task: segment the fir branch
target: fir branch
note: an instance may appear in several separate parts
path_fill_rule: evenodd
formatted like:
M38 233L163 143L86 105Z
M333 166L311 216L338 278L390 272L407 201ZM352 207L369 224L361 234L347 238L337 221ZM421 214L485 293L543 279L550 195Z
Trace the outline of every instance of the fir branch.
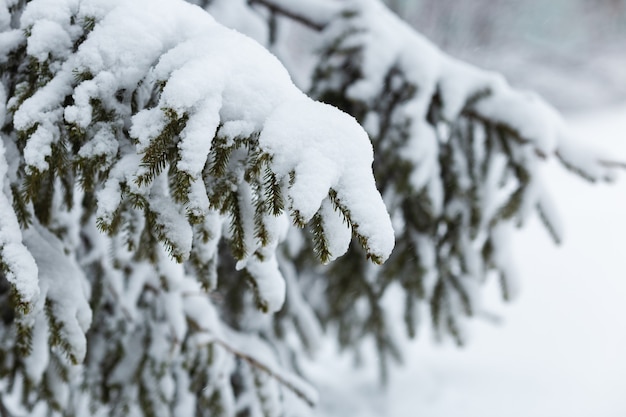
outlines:
M526 184L523 184L516 189L510 196L504 205L501 206L497 213L491 221L490 224L492 227L497 223L502 220L506 220L510 219L518 213L520 208L523 201L524 194L526 190Z
M318 211L313 217L310 223L311 231L313 237L314 247L314 251L317 257L318 257L322 264L327 264L330 262L332 255L329 249L329 244L324 227L324 222L322 217Z
M366 252L366 258L375 264L380 265L384 262L382 258L372 252L369 246L368 238L359 232L359 225L352 220L349 210L342 204L335 190L331 189L328 196L334 207L337 210L342 214L346 222L351 228L353 236L359 243Z
M243 272L247 282L252 289L254 299L254 303L257 309L266 315L269 311L269 306L267 300L262 297L259 290L257 282L254 276L253 276L245 269Z
M189 204L189 191L194 179L190 174L184 171L180 171L176 166L176 164L171 164L169 172L169 181L171 194L175 202L179 204ZM194 222L199 223L202 219L194 219Z
M18 221L22 229L27 229L31 225L32 221L32 215L22 193L18 190L18 186L14 184L11 184L12 201L13 209L16 215Z
M200 283L202 290L206 292L214 291L217 287L218 278L217 269L217 254L206 262L201 259L203 258L197 254L197 245L193 246L189 259L189 263L194 269L196 273L196 277Z
M64 326L63 323L57 320L55 315L53 301L46 299L45 304L45 312L48 322L50 330L49 333L50 346L58 346L67 357L73 365L79 364L79 359L74 355L72 345L67 339L63 337L63 330Z
M562 242L562 236L558 232L557 228L556 228L547 214L545 209L541 203L542 202L537 202L536 208L540 219L548 231L555 244L560 245Z
M450 284L447 288L453 289L458 295L465 314L468 316L473 316L475 310L471 299L467 291L463 286L461 279L464 279L453 274L448 274L446 277L446 282Z
M161 174L168 164L174 165L178 157L178 150L177 146L180 134L186 125L189 115L185 114L179 118L174 109L163 108L162 110L168 122L160 134L151 140L149 145L143 152L142 161L141 166L147 169L146 173L137 177L135 181L137 185L142 186L150 184L157 176Z
M265 223L265 216L267 212L267 202L261 198L257 198L255 205L254 224L255 222L255 237L258 239L262 246L267 246L269 243L269 232Z
M74 82L77 84L83 83L82 82L91 80L95 77L91 71L83 69L76 68L72 70L72 71L74 78Z
M511 296L511 290L509 287L509 280L505 272L501 270L499 274L499 279L500 287L502 298L505 301L511 301L512 297Z
M244 219L243 219L239 202L238 196L236 192L231 192L227 197L225 203L228 208L227 210L230 216L231 248L234 257L239 260L243 259L247 256L245 244L245 230L243 224Z
M268 162L265 168L265 171L263 179L265 194L265 198L267 202L270 213L278 217L284 211L284 200L282 192L282 188L275 174L271 169Z
M233 151L233 146L228 146L225 138L217 137L214 140L213 145L209 154L209 174L216 178L222 178L226 173L230 158Z

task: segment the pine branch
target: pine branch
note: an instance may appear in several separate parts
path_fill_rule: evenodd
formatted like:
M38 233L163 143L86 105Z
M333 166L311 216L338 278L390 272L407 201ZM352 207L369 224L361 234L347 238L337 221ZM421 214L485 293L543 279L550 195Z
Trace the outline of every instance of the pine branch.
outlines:
M282 189L279 182L271 168L267 164L263 179L264 181L265 197L269 207L269 212L275 216L280 215L284 209L284 201L282 193Z
M366 252L366 258L376 264L380 265L384 262L380 257L372 253L369 247L368 238L359 232L359 225L352 221L349 210L342 204L335 190L331 189L329 192L329 198L337 211L341 212L347 224L351 227L353 236L355 237L361 246Z
M322 216L318 213L316 213L310 222L314 245L314 251L317 256L323 264L329 263L332 255L330 252L328 242L324 228L324 224Z

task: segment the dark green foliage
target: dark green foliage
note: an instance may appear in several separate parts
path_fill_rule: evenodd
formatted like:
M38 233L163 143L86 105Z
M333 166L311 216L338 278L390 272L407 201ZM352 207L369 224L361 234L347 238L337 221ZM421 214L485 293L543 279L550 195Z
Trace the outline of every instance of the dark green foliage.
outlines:
M151 140L150 144L143 153L142 158L142 166L146 168L147 172L136 179L137 184L140 186L150 184L169 164L176 173L175 162L178 157L178 147L179 135L184 128L188 118L187 114L179 117L173 109L162 109L167 122L164 128L158 136ZM184 184L176 183L174 197L180 201L185 201L188 185L186 189ZM175 178L180 181L183 178Z
M27 62L26 69L18 71L27 75L15 84L15 90L14 94L15 100L14 104L9 110L14 111L22 105L25 100L29 98L38 90L49 82L52 78L54 74L50 71L50 63L48 60L41 62L33 57L25 57L25 48L21 51L22 56L16 58Z
M64 336L63 323L59 322L56 314L54 310L54 302L47 298L45 308L46 315L50 329L50 345L53 347L58 346L63 353L65 354L72 364L76 365L80 362L74 354L71 343ZM67 376L62 379L67 380Z
M311 229L313 240L314 247L314 251L317 256L323 264L327 264L330 260L332 255L329 250L328 243L324 229L323 219L320 214L315 214L311 221Z

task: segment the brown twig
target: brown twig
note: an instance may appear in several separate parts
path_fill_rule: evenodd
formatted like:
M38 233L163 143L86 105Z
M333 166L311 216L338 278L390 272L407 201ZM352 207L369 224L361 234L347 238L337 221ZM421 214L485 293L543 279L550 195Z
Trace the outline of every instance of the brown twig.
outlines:
M291 382L281 375L277 373L269 366L257 359L239 350L223 340L216 337L213 333L202 327L195 321L187 317L187 321L190 327L191 328L198 332L209 334L212 342L222 347L228 352L244 361L254 368L266 373L282 385L294 393L311 407L315 406L317 401Z
M297 13L292 10L289 10L282 6L274 3L270 0L249 0L249 4L257 4L261 5L265 7L273 13L279 14L292 20L300 23L314 30L318 31L322 31L328 22L317 22L313 20L306 16Z
M310 397L298 387L281 375L275 372L268 366L257 359L245 353L240 351L221 340L213 337L213 341L230 353L246 362L251 366L267 374L281 384L294 393L311 407L316 406L316 400Z

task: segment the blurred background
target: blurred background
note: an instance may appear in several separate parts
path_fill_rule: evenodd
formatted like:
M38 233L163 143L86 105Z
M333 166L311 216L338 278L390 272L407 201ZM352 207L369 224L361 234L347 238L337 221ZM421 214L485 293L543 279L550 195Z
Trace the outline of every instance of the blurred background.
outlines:
M322 397L321 415L413 417L626 417L626 215L626 175L622 174L614 184L589 184L568 173L553 161L540 168L566 228L563 244L555 247L536 218L514 236L513 260L520 273L522 293L511 305L500 302L497 285L488 286L482 298L486 309L493 314L490 320L475 320L470 323L471 341L461 350L449 344L435 345L428 325L422 326L416 340L406 342L406 362L392 373L391 382L385 390L378 385L374 354L364 367L354 373L350 357L338 357L332 343L323 354L325 365L313 369ZM580 138L618 159L626 162L626 0L385 0L399 14L450 55L504 74L515 87L537 91L565 114L566 122Z
M445 51L454 56L482 67L504 73L513 85L538 92L562 111L583 110L600 106L606 106L626 100L626 0L385 0L390 7Z

